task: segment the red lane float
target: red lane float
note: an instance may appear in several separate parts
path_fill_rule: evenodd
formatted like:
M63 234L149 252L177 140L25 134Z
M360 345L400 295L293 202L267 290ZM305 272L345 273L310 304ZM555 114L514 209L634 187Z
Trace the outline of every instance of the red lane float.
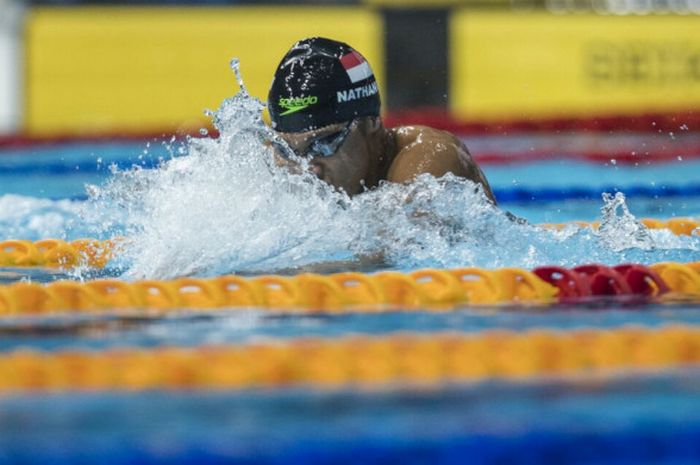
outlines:
M604 296L627 295L632 294L631 288L623 276L616 269L598 264L588 264L579 266L574 268L573 272L581 274L587 278L590 286L591 295L600 296Z
M611 267L599 264L587 264L570 269L554 266L539 267L534 269L533 273L543 280L559 289L559 300L568 303L593 296L634 296L655 297L670 292L669 287L657 272L646 266L638 264L624 264Z
M591 296L591 290L589 281L586 276L569 269L558 266L546 266L533 269L533 273L543 280L559 289L559 300L562 302L569 302L579 300L582 298Z
M655 296L667 293L670 289L658 274L652 268L637 264L625 264L614 267L617 272L621 273L629 286L632 293L638 295Z

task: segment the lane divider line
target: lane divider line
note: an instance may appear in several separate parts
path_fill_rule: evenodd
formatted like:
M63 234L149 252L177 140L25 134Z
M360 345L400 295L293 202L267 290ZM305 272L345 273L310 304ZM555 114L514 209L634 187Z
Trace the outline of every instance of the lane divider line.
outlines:
M116 279L100 279L86 282L58 281L47 284L20 282L0 287L0 318L34 314L132 311L153 310L162 313L180 312L184 309L200 310L261 308L277 312L308 313L407 311L449 311L466 306L496 306L501 305L550 306L557 303L588 304L603 300L639 304L651 302L700 301L700 262L690 263L661 263L649 266L626 264L610 267L599 264L580 265L571 269L553 266L535 268L531 271L515 268L492 269L466 268L445 270L425 269L407 273L389 271L371 274L349 272L326 275L307 273L291 276L264 275L246 278L234 275L211 278L189 278L128 282Z
M22 349L0 355L0 394L45 391L159 390L206 389L228 390L306 386L312 389L365 388L411 384L440 385L451 382L477 382L489 379L524 380L547 376L609 376L633 371L650 372L700 365L700 327L678 325L658 328L627 327L613 330L588 329L565 332L546 330L532 330L525 332L489 331L471 335L457 333L419 334L400 334L382 337L355 336L336 339L306 338L283 342L220 346L200 346L192 348L167 347L152 349L128 348L96 352L75 350L71 351L47 352Z

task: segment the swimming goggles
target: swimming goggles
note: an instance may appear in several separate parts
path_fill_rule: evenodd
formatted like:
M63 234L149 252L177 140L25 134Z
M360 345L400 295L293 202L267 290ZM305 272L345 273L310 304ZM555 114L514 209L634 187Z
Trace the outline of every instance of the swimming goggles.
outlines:
M307 158L329 157L335 154L344 143L351 130L355 120L351 120L345 127L336 132L316 138L311 142L303 153L295 151L293 152L298 156ZM278 150L278 153L283 156L289 151L287 150Z

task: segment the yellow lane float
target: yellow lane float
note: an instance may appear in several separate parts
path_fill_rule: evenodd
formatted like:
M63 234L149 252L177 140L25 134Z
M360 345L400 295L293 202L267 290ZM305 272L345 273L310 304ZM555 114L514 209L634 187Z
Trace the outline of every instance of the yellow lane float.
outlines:
M305 338L273 343L259 343L247 345L110 349L100 352L72 350L50 352L22 349L0 354L0 394L45 391L64 391L222 389L230 390L304 386L312 389L373 388L398 384L439 385L449 382L477 382L493 378L515 380L546 376L612 376L633 371L645 373L700 365L700 329L693 326L666 326L659 328L625 327L611 330L591 329L564 332L538 329L525 332L487 331L472 335L460 333L401 334L379 337L356 336L337 339Z

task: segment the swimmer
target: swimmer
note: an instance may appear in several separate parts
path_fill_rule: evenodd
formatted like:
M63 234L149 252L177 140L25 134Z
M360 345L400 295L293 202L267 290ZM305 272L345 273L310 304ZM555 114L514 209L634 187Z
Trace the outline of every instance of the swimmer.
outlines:
M486 196L495 204L495 199L485 176L462 142L451 133L424 126L406 126L385 129L380 116L380 100L377 83L370 66L363 56L347 44L324 38L310 38L296 42L282 59L274 76L268 98L272 127L297 156L308 158L310 168L320 179L352 196L375 187L382 181L397 183L409 183L418 175L428 173L436 177L451 173L481 185ZM288 150L279 149L276 151L278 163L294 163L283 154Z

